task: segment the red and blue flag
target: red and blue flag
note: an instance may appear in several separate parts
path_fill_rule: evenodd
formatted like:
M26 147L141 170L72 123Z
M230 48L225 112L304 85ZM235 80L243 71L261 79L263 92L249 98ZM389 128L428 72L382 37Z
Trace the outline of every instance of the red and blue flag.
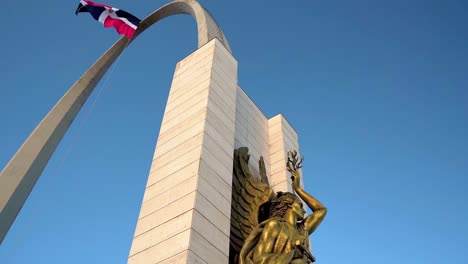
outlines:
M102 23L106 27L114 27L119 34L125 36L130 39L132 38L141 20L131 14L127 12L107 5L95 3L87 0L80 0L80 3L75 13L77 15L81 12L89 12L94 19Z

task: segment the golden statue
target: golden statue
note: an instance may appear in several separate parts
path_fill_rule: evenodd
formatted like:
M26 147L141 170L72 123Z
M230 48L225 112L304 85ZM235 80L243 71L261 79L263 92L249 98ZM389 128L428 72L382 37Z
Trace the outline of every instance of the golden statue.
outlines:
M288 192L279 192L275 194L269 185L265 170L263 158L259 159L259 167L260 179L251 174L248 164L249 157L247 148L236 149L234 156L234 166L233 189L231 212L231 235L230 264L304 264L316 261L309 249L309 235L319 226L326 214L327 210L319 201L304 191L300 184L300 170L303 159L298 159L296 151L288 153L287 169L291 174L292 184L295 194ZM314 213L306 217L301 198Z

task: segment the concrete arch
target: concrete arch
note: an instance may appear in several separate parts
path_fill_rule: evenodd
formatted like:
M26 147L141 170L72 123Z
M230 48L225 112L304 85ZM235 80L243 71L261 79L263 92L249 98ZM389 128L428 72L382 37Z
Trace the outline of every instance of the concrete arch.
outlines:
M197 24L198 36L198 47L203 46L215 37L231 52L229 45L212 16L195 0L175 0L158 9L142 21L131 41L123 37L119 40L99 58L65 94L38 125L9 162L0 174L0 245L3 240L50 158L71 124L94 89L106 72L127 46L149 27L160 20L172 15L183 14L189 14L193 16Z
M214 38L216 38L231 52L229 45L224 35L211 15L195 0L176 0L167 4L154 12L142 21L139 26L132 41L136 39L137 36L155 23L169 16L180 14L190 14L195 20L197 25L198 35L198 48L204 45Z

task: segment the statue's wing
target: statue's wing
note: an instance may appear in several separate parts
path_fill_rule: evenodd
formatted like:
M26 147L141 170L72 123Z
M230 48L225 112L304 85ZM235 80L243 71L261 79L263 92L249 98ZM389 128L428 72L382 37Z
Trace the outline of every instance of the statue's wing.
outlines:
M270 201L275 194L269 185L265 170L263 158L261 157L259 161L259 165L260 179L251 173L248 164L249 159L248 148L243 147L235 150L234 155L233 185L232 190L231 215L231 230L230 234L231 250L235 250L229 255L237 255L240 251L246 239L249 235L259 223L259 210L262 205Z

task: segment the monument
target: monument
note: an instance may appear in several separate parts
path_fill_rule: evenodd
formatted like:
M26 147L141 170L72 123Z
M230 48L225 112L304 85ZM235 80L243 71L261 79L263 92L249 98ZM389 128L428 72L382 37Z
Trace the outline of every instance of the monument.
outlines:
M268 119L237 84L237 62L231 53L228 42L210 14L196 0L176 0L158 9L141 22L132 41L123 38L116 42L67 92L40 123L0 174L0 242L2 241L62 137L95 87L107 70L128 45L150 26L162 19L175 14L191 14L197 23L198 35L198 49L177 63L140 211L128 260L128 264L188 263L309 263L314 260L309 251L308 236L320 223L326 212L325 207L303 190L300 184L300 162L295 152L288 155L288 151L299 149L297 133L281 114ZM266 244L259 243L258 236L264 233L270 244L278 245L279 241L283 241L283 249L264 250ZM261 197L262 203L246 198L248 193L252 194L252 186L262 189L268 194ZM302 203L293 191L315 212L304 219L304 211L298 211ZM279 214L275 214L275 203L287 206ZM251 218L247 228L240 227L245 217ZM258 184L245 186L245 179ZM250 206L254 213L245 213L246 206ZM274 224L281 227L279 232L264 230L274 230ZM260 166L253 164L260 159Z

